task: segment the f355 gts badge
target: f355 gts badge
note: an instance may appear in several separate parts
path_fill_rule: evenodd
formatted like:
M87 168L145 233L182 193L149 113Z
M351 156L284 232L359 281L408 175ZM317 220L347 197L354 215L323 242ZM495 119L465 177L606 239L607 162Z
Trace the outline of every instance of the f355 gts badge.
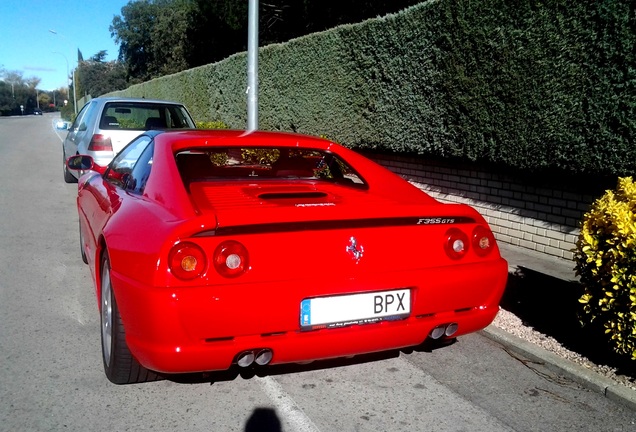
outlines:
M359 245L358 246L357 239L353 236L349 239L349 243L346 248L346 252L358 263L361 258L362 258L364 251L364 250L363 246Z

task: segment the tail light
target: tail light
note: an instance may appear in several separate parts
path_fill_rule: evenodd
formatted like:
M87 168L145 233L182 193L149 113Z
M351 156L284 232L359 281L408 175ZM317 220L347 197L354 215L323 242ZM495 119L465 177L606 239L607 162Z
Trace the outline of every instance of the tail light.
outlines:
M91 140L88 146L88 150L93 151L113 151L111 139L108 135L98 134L94 134L91 138Z
M483 226L479 225L473 230L472 239L472 245L474 249L476 254L482 257L486 256L493 250L495 243L495 239L493 234L490 230Z
M455 260L460 259L465 256L468 250L469 246L469 241L468 237L464 232L457 228L451 228L446 232L445 239L444 248L446 253L450 258Z
M214 253L213 263L215 268L219 274L225 277L230 278L238 277L244 273L249 269L249 256L246 248L239 242L230 240L222 243L217 247Z
M194 243L184 242L178 244L173 247L169 254L169 268L172 274L176 277L183 280L191 280L200 276L205 272L207 265L206 257L204 251Z

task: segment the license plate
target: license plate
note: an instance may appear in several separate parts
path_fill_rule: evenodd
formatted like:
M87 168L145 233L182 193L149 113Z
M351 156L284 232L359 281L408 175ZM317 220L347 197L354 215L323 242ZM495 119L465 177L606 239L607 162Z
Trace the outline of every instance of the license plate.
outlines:
M330 328L344 327L351 325L367 324L387 320L401 319L407 317L410 313L410 289L405 289L387 291L313 298L303 300L300 307L301 311L300 322L302 329Z

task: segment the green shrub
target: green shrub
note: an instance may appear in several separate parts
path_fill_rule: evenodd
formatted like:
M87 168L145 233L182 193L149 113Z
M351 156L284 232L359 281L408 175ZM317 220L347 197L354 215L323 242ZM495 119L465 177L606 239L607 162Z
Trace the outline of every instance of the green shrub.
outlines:
M73 122L76 116L74 112L74 109L72 105L69 104L64 106L60 109L60 115L62 119L67 120Z
M580 2L565 1L456 0L443 2L426 1L399 12L353 25L346 25L259 49L259 129L327 135L347 147L465 159L537 172L557 170L577 174L625 176L636 172L636 120L636 30L633 1L611 0ZM196 119L219 119L234 129L246 128L246 53L237 53L221 61L138 84L112 95L167 99L184 103Z
M198 129L229 129L228 125L221 121L196 121L195 124Z
M579 301L582 305L584 314L589 320L603 327L614 350L619 354L631 356L632 360L636 360L636 186L631 177L619 178L616 191L609 191L594 203L591 209L584 217L575 255L576 271L580 278L585 290Z

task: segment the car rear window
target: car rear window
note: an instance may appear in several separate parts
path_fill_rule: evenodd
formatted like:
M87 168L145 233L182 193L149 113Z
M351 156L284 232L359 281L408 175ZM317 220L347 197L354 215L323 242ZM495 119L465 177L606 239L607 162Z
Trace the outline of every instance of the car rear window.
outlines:
M231 148L200 149L191 149L178 152L175 156L179 171L186 186L195 181L258 180L267 180L296 179L332 182L357 187L367 188L366 184L362 178L350 165L333 153L310 149L287 148L255 147L246 148L230 147Z
M100 121L99 128L106 130L140 130L163 129L174 129L193 128L195 127L184 107L179 105L147 103L115 102L110 102L105 105Z

